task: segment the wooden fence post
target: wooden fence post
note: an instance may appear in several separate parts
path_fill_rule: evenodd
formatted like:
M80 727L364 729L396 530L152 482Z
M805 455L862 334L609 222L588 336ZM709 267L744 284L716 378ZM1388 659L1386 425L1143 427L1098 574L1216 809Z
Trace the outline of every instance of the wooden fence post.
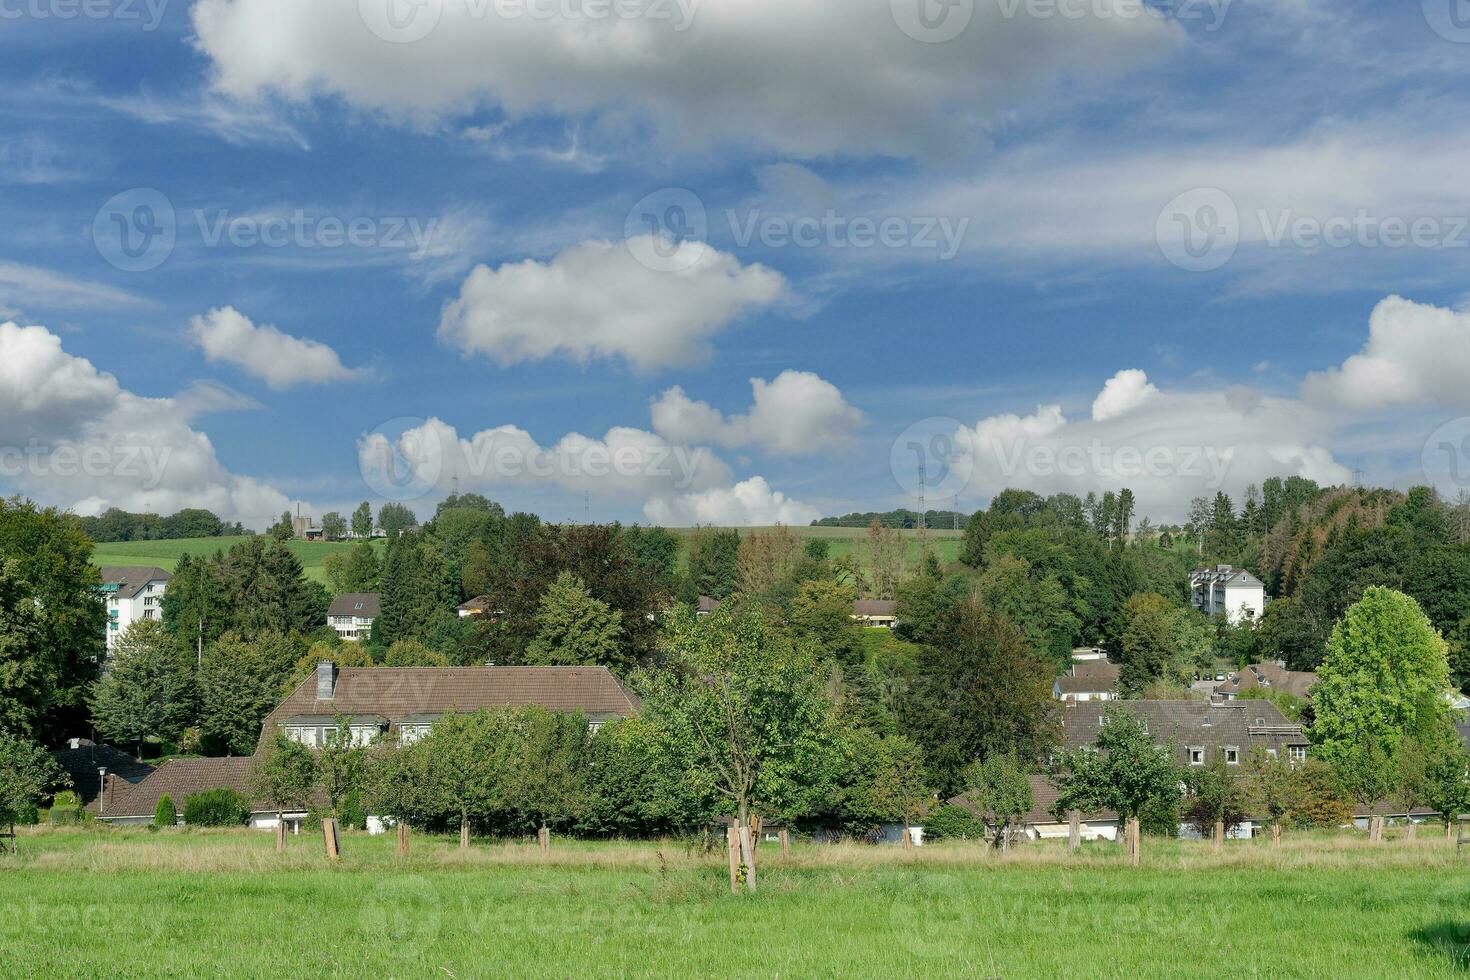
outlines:
M328 817L322 821L326 851L329 859L336 860L340 858L340 842L337 821Z
M903 826L901 833L901 840L903 848L907 851L913 849L913 840L911 831L908 826Z
M1215 850L1219 851L1223 849L1225 840L1225 825L1223 820L1216 820L1214 827L1214 838Z
M1282 827L1278 820L1271 825L1272 841L1274 847L1279 847L1282 839Z
M542 826L538 831L538 843L540 850L544 853L549 853L551 846L551 833L548 826Z
M470 846L470 827L467 819L462 817L460 824L460 849L468 849Z
M738 894L739 889L740 861L740 849L738 839L738 830L732 825L727 831L727 854L729 866L730 883L732 894Z
M1073 810L1068 814L1069 824L1069 830L1068 849L1070 854L1075 854L1079 851L1081 842L1081 815L1079 811Z
M407 823L401 817L397 822L397 856L406 858L409 854L409 828Z
M745 880L747 891L754 893L756 889L756 865L753 844L749 826L741 826L738 831L739 848L741 857L746 869Z
M783 859L789 858L791 853L791 842L789 829L783 827L779 833L780 848Z

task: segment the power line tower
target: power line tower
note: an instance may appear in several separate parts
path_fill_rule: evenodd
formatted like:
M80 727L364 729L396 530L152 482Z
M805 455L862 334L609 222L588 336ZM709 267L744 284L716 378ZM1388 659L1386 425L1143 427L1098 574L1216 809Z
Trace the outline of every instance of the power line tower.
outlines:
M918 520L917 528L921 541L927 537L927 520L926 487L927 477L926 470L922 462L919 469Z
M954 530L957 532L961 530L960 525L960 503L959 505L960 496L956 492L953 502L953 514Z
M591 512L590 491L584 491L584 512L585 524L591 527Z

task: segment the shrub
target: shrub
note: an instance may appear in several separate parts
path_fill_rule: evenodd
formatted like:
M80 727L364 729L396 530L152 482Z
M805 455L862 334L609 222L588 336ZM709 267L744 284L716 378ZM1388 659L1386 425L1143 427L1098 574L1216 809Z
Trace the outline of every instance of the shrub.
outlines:
M175 827L177 822L177 815L174 804L170 796L166 794L159 799L155 812L154 825L158 827Z
M82 803L80 797L72 791L64 791L56 795L49 813L49 821L53 826L74 825L82 822Z
M357 791L352 791L344 798L340 810L339 818L342 828L360 830L365 829L367 816L361 794Z
M924 834L926 839L965 839L984 840L987 836L986 824L969 811L956 805L946 804L938 809L924 824Z
M242 795L232 789L215 789L193 794L186 798L183 811L185 823L190 826L217 827L239 826L246 823L250 814L249 804Z
M36 804L32 801L26 801L17 811L15 815L15 824L19 826L34 826L39 823L39 812Z

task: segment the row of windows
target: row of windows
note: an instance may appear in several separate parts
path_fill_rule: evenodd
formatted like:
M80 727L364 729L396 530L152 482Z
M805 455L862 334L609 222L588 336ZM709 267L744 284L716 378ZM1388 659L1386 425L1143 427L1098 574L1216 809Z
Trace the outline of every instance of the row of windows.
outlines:
M312 748L323 748L336 735L339 729L335 725L321 728L289 727L285 729L287 737L305 746ZM399 726L399 744L408 745L413 744L430 734L432 726L428 724L411 724ZM381 728L370 726L352 726L353 745L364 747L383 734ZM589 733L596 734L602 727L602 722L593 722L588 725Z
M1202 766L1206 764L1206 748L1198 746L1189 747L1189 761L1191 766ZM1305 761L1308 749L1304 746L1288 746L1288 758L1293 764ZM1223 748L1226 765L1240 765L1241 755L1239 748L1235 746L1227 746ZM1273 748L1265 750L1270 758L1278 758L1278 751Z

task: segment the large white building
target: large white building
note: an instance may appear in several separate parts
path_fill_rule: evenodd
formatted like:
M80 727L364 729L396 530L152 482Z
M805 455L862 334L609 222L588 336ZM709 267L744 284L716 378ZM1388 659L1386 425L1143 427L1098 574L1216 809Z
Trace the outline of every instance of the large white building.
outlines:
M1248 572L1225 564L1216 567L1196 570L1191 575L1192 605L1208 615L1226 615L1233 625L1249 619L1259 621L1265 611L1265 584Z
M107 650L111 652L132 623L142 619L163 620L162 602L170 574L159 567L103 567L101 571L102 585L100 590L107 604L108 613L107 634Z

